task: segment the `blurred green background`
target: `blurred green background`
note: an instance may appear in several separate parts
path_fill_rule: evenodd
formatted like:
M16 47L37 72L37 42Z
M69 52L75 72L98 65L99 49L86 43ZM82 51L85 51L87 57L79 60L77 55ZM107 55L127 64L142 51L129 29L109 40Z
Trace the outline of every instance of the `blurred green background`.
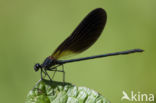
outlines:
M156 81L155 83L156 75L156 0L91 0L66 0L62 1L56 0L0 0L0 71L1 69L0 76L0 103L23 103L29 90L31 90L35 84L40 78L40 72L35 73L33 69L34 64L38 62L40 63L55 50L56 47L67 37L68 37L84 17L92 10L98 7L102 7L106 10L108 17L105 29L98 41L93 46L83 53L72 58L82 57L130 49L138 48L145 49L144 53L139 53L123 56L118 56L74 63L68 64L65 65L66 75L66 81L74 84L78 86L85 86L93 89L99 92L107 98L113 103L121 103L122 91L125 90L128 94L131 91L145 93L156 93ZM62 75L63 74L57 73L55 80L61 81Z

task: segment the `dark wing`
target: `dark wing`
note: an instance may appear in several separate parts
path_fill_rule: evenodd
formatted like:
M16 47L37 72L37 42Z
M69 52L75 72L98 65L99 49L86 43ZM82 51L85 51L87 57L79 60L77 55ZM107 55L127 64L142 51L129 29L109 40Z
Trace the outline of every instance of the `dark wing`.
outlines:
M97 39L98 39L100 35L103 30L104 26L105 26L107 17L106 14L105 10L101 8L98 8L90 12L78 26L70 36L60 45L59 46L54 52L51 56L52 57L56 59L60 58L61 57L66 56L70 54L76 53L80 53L87 49L92 45L94 44Z

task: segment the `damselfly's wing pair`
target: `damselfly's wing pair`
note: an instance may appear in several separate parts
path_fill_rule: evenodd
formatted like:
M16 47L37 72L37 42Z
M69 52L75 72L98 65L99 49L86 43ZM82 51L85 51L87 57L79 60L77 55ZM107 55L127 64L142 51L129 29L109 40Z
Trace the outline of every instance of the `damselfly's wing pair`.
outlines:
M84 51L90 47L90 46L94 44L97 39L98 39L102 32L106 23L107 15L106 17L106 13L103 8L98 8L89 13L84 19L73 32L66 40L62 43L61 44L54 52L51 56L52 56L52 58L58 59L64 56L66 56L75 53L80 53Z

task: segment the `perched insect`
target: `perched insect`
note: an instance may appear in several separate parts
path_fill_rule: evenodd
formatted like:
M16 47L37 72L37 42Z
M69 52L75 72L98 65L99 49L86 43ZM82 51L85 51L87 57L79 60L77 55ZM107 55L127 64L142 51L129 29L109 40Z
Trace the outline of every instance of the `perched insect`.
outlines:
M143 52L143 50L141 49L135 49L119 52L105 54L93 56L81 58L68 60L60 60L60 58L71 54L77 54L82 52L89 48L90 46L94 44L97 39L98 39L102 32L106 23L107 17L105 10L101 8L97 8L89 13L84 19L73 32L63 43L61 43L51 56L47 57L44 62L40 65L41 64L37 64L34 66L34 70L37 71L40 69L41 71L41 79L43 78L42 74L44 71L45 76L47 75L51 81L52 81L51 77L48 75L47 71L55 71L54 74L56 71L63 72L63 80L64 82L65 74L63 64L73 62L84 60L92 59L97 58L111 56L124 54L128 54L138 52ZM58 66L62 66L62 70L57 70L57 68Z

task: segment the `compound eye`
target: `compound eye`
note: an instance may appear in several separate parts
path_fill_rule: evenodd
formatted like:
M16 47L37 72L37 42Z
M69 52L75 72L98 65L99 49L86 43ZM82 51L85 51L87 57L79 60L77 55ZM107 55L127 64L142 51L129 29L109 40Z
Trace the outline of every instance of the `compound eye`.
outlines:
M36 72L41 68L41 65L39 64L35 64L34 69Z

